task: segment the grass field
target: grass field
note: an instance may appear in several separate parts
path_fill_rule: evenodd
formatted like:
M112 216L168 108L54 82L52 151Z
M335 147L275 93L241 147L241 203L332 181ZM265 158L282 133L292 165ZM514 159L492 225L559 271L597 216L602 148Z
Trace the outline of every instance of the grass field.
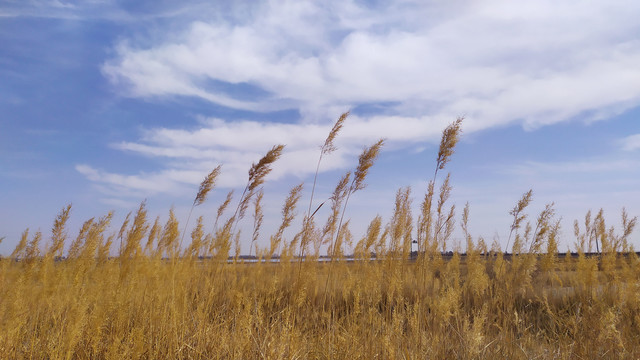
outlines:
M457 254L448 262L436 256L423 258L414 263L390 258L376 261L320 263L230 264L208 260L143 258L97 260L80 258L58 262L2 260L2 297L0 301L0 352L11 358L432 358L637 358L640 354L640 305L639 290L640 262L633 252L628 258L611 254L588 258L549 260L527 255L503 263L501 254L487 258L474 254L461 261Z
M509 239L509 255L497 243L487 244L482 237L475 238L468 232L469 206L464 208L459 225L465 237L465 249L452 248L455 208L448 205L450 177L442 178L437 192L438 173L450 159L459 136L461 119L444 130L433 176L414 220L410 188L399 189L391 219L373 218L365 234L357 238L349 231L348 198L364 188L366 176L383 144L382 140L363 151L357 169L341 178L330 200L331 213L323 226L316 225L313 197L305 208L303 224L292 239L284 238L285 230L292 225L303 184L292 189L282 208L282 223L265 248L257 247L262 222L261 185L285 147L276 146L250 168L249 180L240 198L234 203L231 193L219 209L212 233L206 234L203 217L198 218L185 235L190 219L181 225L171 210L165 223L148 219L144 202L116 231L110 230L112 214L86 221L76 236L70 239L66 225L72 207L66 206L56 218L46 245L42 234L25 232L13 253L0 261L0 357L10 359L30 358L63 359L183 358L188 359L453 359L551 359L640 358L640 260L628 241L637 221L623 212L620 232L606 225L602 211L575 225L575 255L559 256L557 246L559 225L552 204L531 220L525 214L533 194L527 191L510 212L513 217ZM245 264L240 256L238 224L248 212L253 219L252 252L260 261ZM203 203L221 170L217 167L205 178L193 202L193 208ZM323 146L318 163L333 150L333 141L348 113L339 119ZM316 261L326 249L330 261ZM414 242L420 251L412 254Z

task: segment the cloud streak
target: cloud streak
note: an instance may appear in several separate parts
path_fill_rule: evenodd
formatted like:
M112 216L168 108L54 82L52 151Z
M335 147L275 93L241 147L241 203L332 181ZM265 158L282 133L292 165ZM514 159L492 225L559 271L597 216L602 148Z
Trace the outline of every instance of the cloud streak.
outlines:
M76 166L76 170L93 182L101 184L103 192L107 191L111 195L132 193L136 196L175 192L187 185L197 185L206 173L219 164L224 164L218 186L233 188L246 181L247 169L275 144L286 144L285 152L269 177L274 180L287 176L303 178L314 173L316 169L315 161L319 155L320 146L331 129L331 124L324 125L308 123L296 124L272 122L245 121L225 121L217 119L201 119L202 127L192 130L159 127L146 130L138 141L115 143L111 145L115 149L139 155L163 160L167 168L155 172L125 175L103 171L84 164ZM436 141L442 128L448 124L448 119L421 119L379 116L368 119L350 115L336 141L337 151L324 159L320 170L324 172L354 166L358 155L364 147L376 141L384 134L391 149L405 148L413 144L418 145L426 139Z
M352 2L331 2L326 5L291 2L264 3L243 22L201 20L191 22L181 34L167 37L159 43L143 46L126 41L119 44L116 57L105 63L102 71L109 79L135 97L170 96L194 96L231 108L263 111L294 107L307 114L327 107L392 102L395 114L407 116L464 112L483 125L495 125L523 119L532 127L563 121L588 111L611 108L617 111L637 104L640 98L640 71L636 65L640 60L640 44L634 36L640 29L639 23L628 15L637 4L618 2L597 5L578 3L559 6L555 2L535 1L513 5L485 1L471 3L462 11L454 5L435 7L432 3L390 6L395 13L387 17L383 9L371 9ZM264 90L269 96L251 101L240 100L224 90L207 86L209 80L230 84L250 84ZM414 18L416 14L425 14L427 21L401 23L398 18Z
M119 93L136 98L196 97L231 109L265 112L295 109L302 115L297 123L269 123L246 120L208 119L196 130L160 128L147 129L139 140L112 144L115 149L167 160L167 169L151 174L99 176L114 186L136 186L138 180L159 178L153 183L162 188L169 174L182 174L172 180L194 185L214 165L224 162L227 186L241 182L249 165L275 143L287 144L286 153L272 174L276 178L288 175L303 177L312 173L317 148L330 128L328 121L349 108L358 115L358 109L373 106L381 110L373 116L352 116L339 139L341 149L322 170L348 168L351 158L365 145L385 136L391 149L413 149L437 138L442 128L461 114L466 116L465 133L519 122L529 130L581 117L585 121L603 120L640 104L640 43L635 35L640 31L640 24L631 14L640 13L640 3L627 1L601 3L530 1L514 4L492 1L458 3L424 2L395 2L372 6L353 1L332 1L320 3L281 1L248 6L244 2L221 10L218 5L193 4L204 16L183 16L181 31L154 34L153 41L126 38L116 44L114 56L103 63L102 72ZM82 172L91 179L91 171Z

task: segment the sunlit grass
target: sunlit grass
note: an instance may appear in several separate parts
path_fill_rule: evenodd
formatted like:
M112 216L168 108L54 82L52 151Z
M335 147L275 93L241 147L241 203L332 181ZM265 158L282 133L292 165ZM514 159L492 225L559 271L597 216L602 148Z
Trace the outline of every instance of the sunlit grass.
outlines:
M244 236L257 243L263 218L260 186L284 147L276 146L251 168L248 182L232 215L225 219L225 211L232 201L232 192L220 207L212 233L204 233L206 219L199 217L188 234L171 210L165 224L147 218L145 202L115 232L111 227L112 214L86 221L75 237L69 237L66 225L71 207L64 207L54 222L51 239L40 233L25 232L11 256L0 261L0 357L9 359L30 358L64 359L183 358L210 359L296 358L300 359L489 358L530 359L640 358L640 262L628 239L637 222L623 211L620 232L606 225L602 212L575 225L575 255L559 256L557 247L559 223L552 204L531 220L525 213L533 194L527 191L513 209L509 254L496 243L489 244L469 233L470 206L465 207L458 221L465 238L465 249L456 249L448 256L456 217L455 207L447 205L451 189L448 175L436 186L438 172L450 159L460 133L461 119L445 129L433 177L422 199L417 219L412 214L412 189L398 189L391 219L375 218L361 237L350 233L347 210L349 196L364 196L365 178L382 145L382 140L365 149L355 172L343 176L326 205L332 208L324 226L316 225L313 199L304 208L303 226L291 240L282 236L295 216L303 185L293 187L283 206L281 225L265 247L254 252L262 261L277 257L279 262L243 262L240 257L237 225L252 205L253 233ZM192 205L200 205L214 186L219 167L205 178ZM334 127L320 153L328 156L340 127ZM316 261L324 248L332 261ZM410 252L414 241L418 243L419 252ZM66 255L62 257L65 243L69 243Z

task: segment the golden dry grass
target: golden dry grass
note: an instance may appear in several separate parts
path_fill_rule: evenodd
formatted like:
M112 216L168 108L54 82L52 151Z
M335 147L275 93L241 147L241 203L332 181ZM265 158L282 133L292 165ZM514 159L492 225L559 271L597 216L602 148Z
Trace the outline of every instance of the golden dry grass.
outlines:
M575 226L577 256L558 257L558 222L551 204L531 222L525 214L533 193L527 192L514 208L508 257L496 242L489 247L482 238L474 239L467 226L471 211L466 205L460 221L467 248L444 258L441 252L450 248L456 208L447 204L451 190L448 175L436 190L436 178L430 181L414 222L411 188L399 189L390 220L375 217L363 237L355 239L344 219L349 196L365 187L365 178L382 145L381 140L364 151L355 174L348 173L340 180L331 198L331 212L323 228L316 227L311 199L300 231L290 240L283 233L292 223L303 185L293 187L282 208L282 224L265 248L255 248L260 260L279 256L279 262L243 262L239 257L239 235L235 228L250 204L254 205L251 245L257 244L263 217L259 187L284 148L278 145L250 169L249 180L233 215L224 221L224 212L232 200L231 192L218 210L212 233L204 233L205 219L200 217L190 233L182 229L172 209L165 224L147 218L145 202L114 233L111 229L112 213L86 221L74 239L68 236L69 205L56 217L48 244L42 244L44 234L25 231L11 257L0 259L0 358L14 359L384 359L487 359L551 359L640 358L640 260L627 240L637 221L623 212L623 229L618 232L606 226L602 213ZM448 162L460 134L461 119L444 131L434 175ZM214 184L219 168L204 179L192 206L201 204ZM344 113L330 134L330 146L348 115ZM321 249L328 244L331 261L318 261ZM419 255L411 254L412 239L417 238ZM64 243L69 243L66 258L61 258ZM602 252L596 256L586 255L595 247ZM192 237L188 244L180 244L185 235ZM352 248L353 258L347 259L344 254ZM321 155L330 153L326 142ZM304 260L293 255L307 252Z
M466 255L463 260L456 254L448 262L426 257L413 263L390 257L372 261L320 263L303 261L300 273L295 263L259 264L230 263L182 258L175 261L157 258L113 258L100 262L96 259L80 258L48 263L41 259L20 261L2 260L0 311L0 351L7 358L316 358L567 358L637 358L640 354L640 263L634 255L615 258L616 269L611 275L598 268L598 258L560 259L552 270L541 271L536 256L531 269L514 269L514 260L500 265L500 256ZM492 271L501 265L506 271L499 273ZM330 267L334 267L329 283L326 287Z

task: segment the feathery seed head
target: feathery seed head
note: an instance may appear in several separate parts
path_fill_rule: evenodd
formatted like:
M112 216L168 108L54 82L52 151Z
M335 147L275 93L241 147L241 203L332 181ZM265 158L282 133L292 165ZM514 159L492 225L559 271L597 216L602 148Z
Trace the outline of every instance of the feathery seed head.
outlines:
M345 196L348 189L347 186L351 177L351 172L347 172L347 173L343 175L343 176L338 183L330 199L335 202L341 202L342 198Z
M285 145L277 145L267 152L267 154L262 158L261 158L257 164L253 163L249 171L249 178L250 184L248 189L250 193L256 188L264 182L264 178L267 174L271 172L271 164L277 160L278 160L281 155Z
M631 235L637 223L638 218L637 216L630 219L628 214L626 210L627 209L623 207L622 211L622 215L623 237L625 238Z
M61 256L62 254L65 238L66 240L67 235L65 231L65 226L70 214L71 204L69 204L63 208L56 218L52 230L52 242L51 247L48 251L49 256Z
M225 201L218 207L214 224L214 231L216 230L218 226L218 222L224 212L229 205L233 197L234 190L230 190L227 194Z
M186 251L186 255L192 257L198 257L202 249L204 242L203 240L204 236L204 225L203 220L204 222L203 216L199 216L197 220L196 227L192 230L191 235L192 241L190 247Z
M124 252L119 254L125 258L140 255L142 249L140 243L142 239L145 235L149 227L147 223L147 219L146 200L142 201L126 236L125 243Z
M264 157L260 159L258 163L253 163L249 171L249 180L247 186L236 211L237 220L243 218L249 205L249 201L254 194L257 188L264 183L264 179L271 171L271 164L278 160L281 155L285 145L277 145L270 149Z
M217 211L217 218L221 217L225 210L227 208L231 201L233 197L234 190L231 190L227 195L224 202L221 204Z
M132 213L130 212L126 215L125 219L122 224L117 237L118 239L122 239L130 221L130 218Z
M42 238L42 233L39 231L37 231L32 239L28 244L26 250L25 259L32 260L39 256L40 252L39 245Z
M282 222L278 230L277 235L278 239L282 238L283 233L286 228L289 227L295 216L295 209L300 198L303 187L303 182L290 190L288 197L286 199L281 212L282 214Z
M323 145L321 150L322 154L328 154L336 150L337 150L333 142L339 132L343 126L343 124L347 117L349 116L350 112L344 112L340 117L334 125Z
M380 237L382 226L382 218L380 215L376 215L376 216L370 223L367 229L364 244L364 251L368 252L370 250Z
M80 256L82 248L85 240L86 242L86 237L94 223L94 218L91 218L83 223L76 238L72 242L69 248L67 257L72 258L77 258Z
M522 214L525 208L529 205L532 200L532 195L533 193L531 189L527 193L523 194L522 198L518 202L516 206L508 213L514 217L514 222L511 228L514 230L519 228L522 221L526 218L526 214Z
M290 190L289 195L288 195L282 208L282 221L275 235L271 236L271 245L269 253L269 257L273 255L277 250L280 246L283 241L284 232L291 224L296 215L295 210L297 203L300 198L303 187L303 182Z
M204 202L209 191L214 187L216 178L219 174L221 169L221 165L219 165L207 175L200 185L198 192L194 200L194 206L200 205Z
M154 223L151 228L148 235L147 242L145 246L145 251L144 249L145 254L150 254L153 247L154 242L158 239L161 233L160 217L158 216L157 216Z
M172 256L175 255L178 248L178 243L180 236L179 223L175 215L173 207L169 211L169 217L164 226L162 233L162 235L159 240L158 249L161 255L162 251L166 250L168 255Z
M463 210L463 213L461 226L467 240L469 241L471 240L470 238L468 226L469 217L470 205L467 201Z
M437 167L436 171L439 170L444 169L445 165L449 162L451 156L454 152L454 148L459 140L459 138L461 131L461 125L464 118L461 117L451 124L445 128L442 136L438 154L437 163Z
M24 256L24 251L26 248L28 241L29 232L29 228L28 228L23 231L21 238L19 242L10 256L11 258L16 259Z
M351 172L347 172L339 181L330 198L331 202L331 213L322 231L322 238L324 243L324 239L331 240L337 228L337 224L339 219L340 211L342 203L347 194L349 190L348 184L351 176Z
M99 253L99 248L103 242L105 229L109 226L113 216L113 212L109 212L108 214L93 222L89 228L84 240L84 243L79 251L79 256L88 259L94 259L96 255L96 249Z
M379 139L375 144L368 148L363 151L359 158L359 164L354 174L354 177L351 189L352 192L363 189L367 186L364 182L369 170L374 163L379 154L381 148L384 143L385 139Z

